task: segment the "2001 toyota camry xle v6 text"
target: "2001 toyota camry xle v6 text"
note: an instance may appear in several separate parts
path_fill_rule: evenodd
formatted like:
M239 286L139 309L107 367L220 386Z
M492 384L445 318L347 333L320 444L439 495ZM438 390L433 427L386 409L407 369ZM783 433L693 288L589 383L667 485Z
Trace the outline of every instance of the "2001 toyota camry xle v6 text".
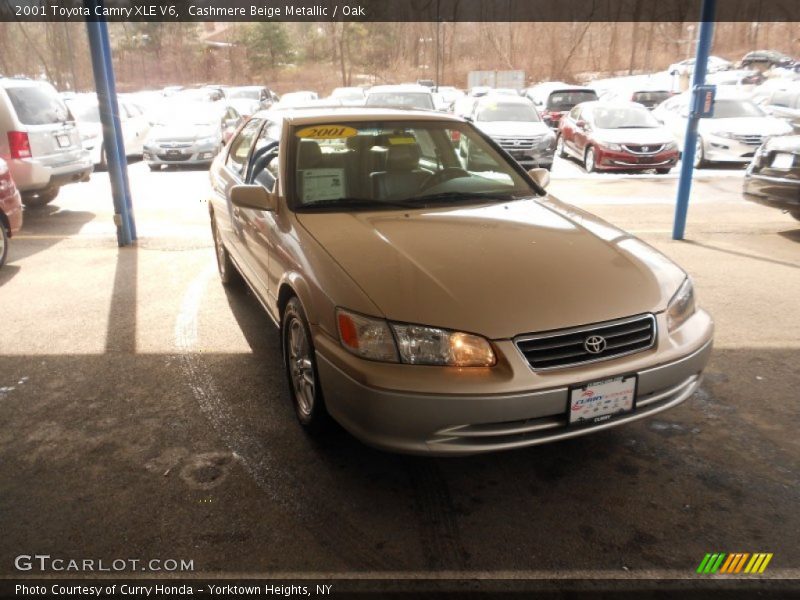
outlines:
M712 348L713 320L695 304L691 281L683 270L645 243L595 217L545 194L546 170L526 172L485 135L460 118L425 111L342 108L259 112L240 130L212 166L211 222L221 279L230 284L242 275L281 330L285 367L299 422L311 432L321 429L329 415L365 443L392 451L452 455L507 449L573 437L639 419L680 404L695 392ZM468 165L457 150L465 138L472 150Z

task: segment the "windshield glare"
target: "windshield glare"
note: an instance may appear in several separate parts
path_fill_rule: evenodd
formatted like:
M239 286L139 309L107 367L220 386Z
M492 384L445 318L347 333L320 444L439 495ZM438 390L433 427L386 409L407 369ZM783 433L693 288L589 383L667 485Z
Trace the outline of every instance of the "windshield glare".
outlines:
M295 129L293 136L294 144L293 179L294 197L290 202L298 211L327 210L344 211L393 209L420 206L506 201L521 196L530 196L536 193L514 167L468 124L462 123L401 121L383 122L330 123Z
M402 107L407 107L425 109L434 109L432 97L430 93L420 92L377 92L369 94L366 103L367 106Z
M494 103L480 107L477 117L478 121L492 122L495 121L508 121L537 122L540 120L538 114L532 105L528 105L520 103Z
M634 128L652 128L659 127L658 121L652 116L650 112L643 108L613 107L595 107L592 111L592 116L595 124L598 128L605 129Z
M232 99L244 99L259 100L260 97L259 90L240 89L238 90L235 89L228 92L228 97Z
M738 100L718 100L714 101L714 111L713 118L731 118L754 117L762 117L766 115L761 109L750 101Z

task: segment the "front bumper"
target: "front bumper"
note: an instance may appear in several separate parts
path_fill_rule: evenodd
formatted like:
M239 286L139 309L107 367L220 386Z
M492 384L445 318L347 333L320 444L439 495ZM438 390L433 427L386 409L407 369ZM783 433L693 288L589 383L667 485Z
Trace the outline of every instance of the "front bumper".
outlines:
M596 166L608 170L642 170L668 168L672 168L677 164L679 157L679 152L674 150L648 155L640 155L627 152L614 151L598 146L596 154Z
M504 359L493 369L477 370L368 363L368 374L351 371L353 364L336 343L320 334L316 340L318 370L327 408L332 416L353 435L369 445L396 452L433 455L465 455L524 447L583 435L636 420L675 406L688 399L700 384L702 372L709 359L712 345L713 324L708 314L700 310L672 335L660 335L656 348L625 357L545 373L532 371L510 341L494 342ZM632 412L595 425L574 427L568 424L569 387L633 372L638 375L636 403ZM526 389L506 392L510 382L535 382ZM442 391L442 380L454 380L453 392ZM658 315L659 331L667 331L664 316ZM496 376L500 384L495 388L486 381ZM397 389L403 381L406 389Z
M711 162L724 162L745 164L750 162L759 146L761 142L754 144L748 144L738 140L716 136L708 135L702 137L703 142L704 160Z
M143 160L149 165L210 165L213 161L219 151L219 144L194 144L178 147L146 146L143 152Z
M770 207L789 211L794 213L800 211L800 180L762 175L748 171L745 178L743 190L745 199Z

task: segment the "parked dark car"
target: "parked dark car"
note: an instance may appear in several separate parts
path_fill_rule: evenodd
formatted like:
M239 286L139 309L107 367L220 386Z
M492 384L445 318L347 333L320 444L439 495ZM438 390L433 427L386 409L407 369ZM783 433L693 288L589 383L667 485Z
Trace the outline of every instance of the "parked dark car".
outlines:
M654 169L660 174L667 174L678 161L679 151L673 135L641 104L630 102L586 102L575 107L562 119L557 140L556 154L562 158L572 155L583 162L586 172L610 170L643 170Z
M789 212L795 219L800 220L800 135L771 137L758 149L745 174L743 191L745 199L761 204Z
M781 52L773 50L758 50L747 53L741 60L741 67L745 68L762 66L767 67L791 67L795 61L791 56Z
M552 128L557 129L562 117L579 103L598 100L598 93L593 89L580 86L572 86L558 82L550 82L531 87L523 94L533 101L540 113L543 121Z
M9 239L19 231L22 225L23 218L21 198L13 180L7 164L4 160L0 158L0 268L4 265L7 259L9 248Z

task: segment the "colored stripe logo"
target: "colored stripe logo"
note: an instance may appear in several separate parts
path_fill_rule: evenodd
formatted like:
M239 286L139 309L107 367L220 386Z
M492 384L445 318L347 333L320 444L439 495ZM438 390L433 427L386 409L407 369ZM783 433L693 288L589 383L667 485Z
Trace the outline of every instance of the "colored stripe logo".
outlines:
M773 553L732 553L728 554L724 553L707 553L696 570L697 574L759 574L764 572L773 556Z

